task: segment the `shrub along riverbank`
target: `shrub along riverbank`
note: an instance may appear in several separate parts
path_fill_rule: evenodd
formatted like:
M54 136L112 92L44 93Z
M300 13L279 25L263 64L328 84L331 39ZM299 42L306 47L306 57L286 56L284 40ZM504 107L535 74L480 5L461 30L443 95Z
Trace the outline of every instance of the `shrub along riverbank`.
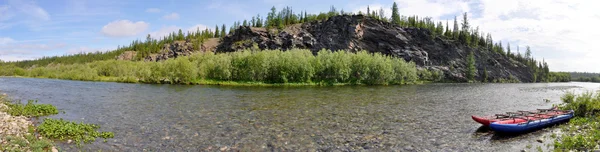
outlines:
M106 139L115 137L112 132L98 132L99 126L93 124L77 123L60 119L55 119L47 118L36 128L30 120L31 117L47 116L59 113L55 106L48 104L36 104L35 101L29 101L24 105L19 102L15 103L9 101L5 95L0 95L0 151L50 151L54 152L59 150L54 147L54 140L67 141L74 141L78 146L82 143L89 143L94 141L99 137Z
M578 95L576 95L571 92L566 93L561 99L564 103L560 108L564 110L575 110L575 117L567 125L561 125L562 134L559 136L552 135L557 138L554 144L555 151L589 151L593 149L600 149L600 127L600 91L595 93L589 92Z
M190 56L171 59L161 62L123 61L116 60L96 61L88 63L63 65L59 64L50 64L46 66L24 69L14 66L4 66L0 72L1 76L21 76L28 77L94 81L110 81L135 83L139 82L144 83L200 84L261 85L320 85L353 84L381 85L394 84L407 84L416 83L418 79L417 69L414 63L376 53L369 53L365 51L354 53L343 51L334 51L324 50L320 51L314 56L310 50L298 49L294 49L286 51L275 50L255 51L249 50L218 54L208 53L200 53Z

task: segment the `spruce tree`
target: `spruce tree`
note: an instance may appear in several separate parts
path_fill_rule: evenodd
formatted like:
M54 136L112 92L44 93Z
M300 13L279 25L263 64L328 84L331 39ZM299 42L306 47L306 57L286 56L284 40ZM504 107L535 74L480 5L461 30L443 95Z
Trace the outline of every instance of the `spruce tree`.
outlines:
M454 23L453 32L452 36L453 34L454 39L457 39L458 37L459 29L457 19L455 15L454 19Z
M470 26L468 22L467 13L465 13L467 12L463 13L463 17L462 30L464 32L469 32Z
M220 33L218 25L215 25L215 30L213 38L217 38L220 37Z
M226 35L226 31L225 30L226 26L227 25L223 24L221 30L221 34L220 35L221 37L225 37Z
M392 8L392 13L391 17L392 23L399 25L400 25L400 18L398 7L396 3L397 2L394 2Z
M469 81L473 81L476 71L475 60L474 53L471 51L467 57L467 70L466 74L467 78Z
M511 52L510 43L507 43L507 52L506 56L511 57Z

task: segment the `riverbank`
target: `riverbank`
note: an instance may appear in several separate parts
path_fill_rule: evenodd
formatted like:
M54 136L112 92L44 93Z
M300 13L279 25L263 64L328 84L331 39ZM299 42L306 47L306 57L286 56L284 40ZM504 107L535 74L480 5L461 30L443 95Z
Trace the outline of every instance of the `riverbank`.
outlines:
M69 144L74 143L78 145L81 143L90 143L94 141L99 137L106 139L115 137L112 132L98 132L99 126L93 124L77 123L61 119L45 118L42 123L36 126L31 120L34 117L46 116L58 114L58 110L55 106L48 104L37 104L37 101L29 100L26 105L19 102L15 103L11 102L4 93L0 97L0 151L46 151L59 152L56 147L54 141L63 141Z
M600 150L600 130L597 129L600 128L600 91L595 92L588 92L577 95L571 92L568 92L560 99L565 103L559 107L564 110L575 110L575 117L567 124L561 126L561 134L558 135L554 134L552 136L557 139L554 143L555 151L588 151L593 150L595 151Z
M0 95L0 151L47 151L58 152L57 148L55 147L53 142L40 136L37 138L34 132L35 128L30 118L23 116L14 116L8 113L9 108L6 104L8 100L5 94Z

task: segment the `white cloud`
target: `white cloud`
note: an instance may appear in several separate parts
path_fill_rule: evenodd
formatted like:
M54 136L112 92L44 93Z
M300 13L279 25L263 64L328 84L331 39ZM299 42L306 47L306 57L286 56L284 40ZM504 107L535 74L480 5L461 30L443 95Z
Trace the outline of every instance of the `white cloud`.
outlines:
M106 25L102 27L102 33L107 36L114 37L121 37L134 36L140 33L145 31L149 26L149 24L142 21L134 22L127 20L118 20L111 22Z
M170 13L172 14L168 14L162 17L163 19L168 20L177 20L181 17L178 16L180 15L176 13Z
M42 56L45 52L53 50L61 49L67 46L67 45L63 43L53 44L43 44L29 43L25 43L18 41L16 41L10 38L0 38L0 60L7 61L13 61L31 59L37 58Z
M480 5L483 11L481 17L470 20L475 25L479 25L482 30L491 33L495 40L510 41L513 48L518 44L522 47L526 45L531 46L534 56L540 60L543 58L547 61L552 71L587 71L600 72L600 68L596 67L600 62L597 58L600 54L597 50L600 50L600 46L596 45L596 40L600 35L600 31L594 30L600 23L600 18L594 17L600 15L595 1L580 1L558 0L551 1L541 0L520 1L516 0L497 1L491 0L483 0Z
M147 8L145 12L150 13L159 13L163 10L156 8L148 8L148 10Z
M12 38L8 37L0 37L0 46L5 45L11 43L15 42L14 41Z
M32 1L22 0L8 0L9 3L8 4L16 9L22 13L26 14L37 19L42 20L50 20L50 16L43 8L39 7L36 3Z

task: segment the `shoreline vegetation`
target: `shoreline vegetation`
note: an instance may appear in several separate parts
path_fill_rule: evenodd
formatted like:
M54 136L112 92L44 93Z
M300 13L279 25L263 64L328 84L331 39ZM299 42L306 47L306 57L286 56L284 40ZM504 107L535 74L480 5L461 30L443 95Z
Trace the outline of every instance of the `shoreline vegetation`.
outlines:
M26 105L19 102L11 102L4 93L0 97L0 151L44 151L59 152L55 145L55 141L61 141L69 143L74 143L79 146L83 143L90 143L96 140L96 138L102 138L106 139L115 137L113 132L98 132L99 126L94 124L86 124L82 122L78 123L61 119L44 118L41 124L35 126L31 119L35 118L57 114L59 112L55 106L48 104L37 104L37 101L29 100Z
M600 90L595 92L587 92L577 95L572 92L568 92L560 98L564 103L558 107L563 110L574 110L575 117L568 123L560 126L561 134L552 134L551 137L555 138L554 144L554 151L589 151L595 149L600 149L600 130L597 129L600 128Z
M236 85L264 86L329 85L367 85L412 84L419 83L419 75L425 74L432 80L441 79L440 72L419 71L414 63L376 53L369 53L365 51L360 51L355 53L344 51L337 51L321 50L314 56L310 50L302 49L293 49L288 51L274 50L266 50L262 51L252 50L216 54L210 53L197 53L193 55L171 59L161 62L143 62L116 60L96 61L88 63L64 64L49 64L43 67L36 67L25 69L14 66L9 66L0 71L1 76L15 76L75 80L124 82L128 83L189 84Z

